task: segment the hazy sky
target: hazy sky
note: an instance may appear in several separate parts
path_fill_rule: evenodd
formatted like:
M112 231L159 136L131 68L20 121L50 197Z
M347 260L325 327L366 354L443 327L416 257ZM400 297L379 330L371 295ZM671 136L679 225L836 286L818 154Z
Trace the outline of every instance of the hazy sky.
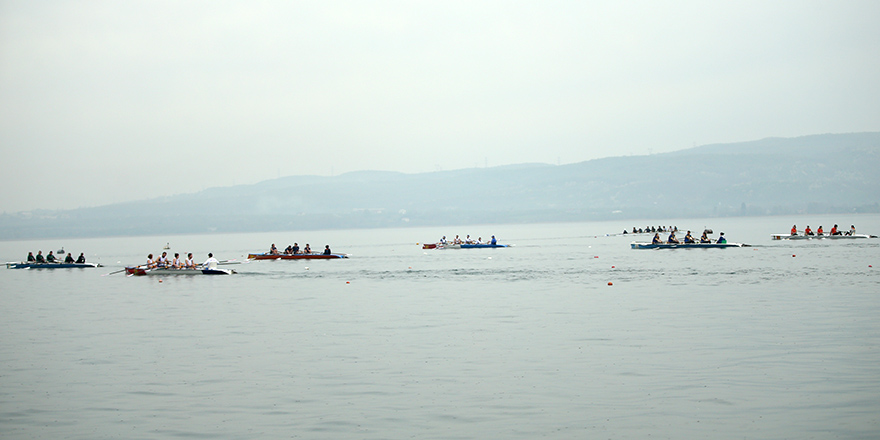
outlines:
M602 157L672 151L703 144L816 134L880 130L880 5L879 1L476 1L265 1L0 1L0 146L2 153L0 212L82 207L196 191L209 187L251 183L287 175L329 175L365 169L412 173L533 162L568 164Z

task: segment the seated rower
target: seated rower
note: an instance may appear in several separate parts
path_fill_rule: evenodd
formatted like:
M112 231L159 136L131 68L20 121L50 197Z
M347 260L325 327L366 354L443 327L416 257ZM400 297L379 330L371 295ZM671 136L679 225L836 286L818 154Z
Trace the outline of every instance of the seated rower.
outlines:
M276 255L279 253L277 248L275 244L273 242L270 248L269 253L269 254Z
M716 243L720 244L724 244L728 242L727 241L725 237L723 232L720 232L719 237L716 242Z
M86 262L84 255L84 253L81 253L79 257L76 259L76 263L83 264Z
M447 240L445 235L440 239L439 243L442 245L446 245L447 244Z
M856 231L856 229L854 225L851 225L850 231L849 231L848 235L855 235ZM51 255L51 250L50 253Z
M303 251L304 254L310 254L312 253L310 247L311 246L307 243L304 248Z
M31 251L30 253L29 251L26 262L27 261L29 263L35 263L36 261L36 259Z
M836 224L832 227L831 231L831 235L841 235L841 233L838 229L838 225Z
M167 256L167 252L163 252L161 256L157 259L156 264L157 267L167 267L170 265L169 264Z
M691 231L687 231L687 233L685 237L684 238L684 243L691 244L695 243L695 241L691 234Z
M187 257L184 261L184 268L187 269L194 269L197 267L196 266L193 259L193 254L188 252Z
M151 269L157 267L156 263L153 259L153 254L149 253L147 257L147 260L145 265L147 269Z
M796 236L797 234L797 229L796 225L793 225L791 229L791 236Z
M654 238L653 236L652 244L662 244L662 240L659 235L659 233L655 233Z
M173 258L170 264L171 268L178 269L182 268L182 262L181 262L179 253L175 253Z
M208 259L203 263L203 267L210 269L214 269L218 266L219 262L213 255L212 253L208 253Z
M807 236L813 236L814 234L809 225L807 225L804 231L804 235Z
M64 262L68 264L74 263L75 261L71 254L69 253L67 253L66 258L65 256Z
M667 240L667 243L672 244L680 244L680 242L675 236L675 231L671 232Z
M39 264L47 263L45 258L42 254L42 251L38 251L38 253L35 258L35 262Z
M700 243L711 243L711 238L710 240L707 236L707 233L704 231L701 236L700 241Z
M46 257L46 262L49 263L53 263L57 262L55 255L54 256L53 251L49 251L48 255Z
M300 253L300 248L298 244L298 243L295 242L291 250L291 253L295 255Z
M822 226L820 225L817 230L816 233L818 236L822 236L824 235L824 231Z
M498 244L497 243L496 237L493 235L492 234L491 239L489 244L494 245Z
M331 248L330 250L329 245L325 245L325 248L323 252L323 255L331 255Z

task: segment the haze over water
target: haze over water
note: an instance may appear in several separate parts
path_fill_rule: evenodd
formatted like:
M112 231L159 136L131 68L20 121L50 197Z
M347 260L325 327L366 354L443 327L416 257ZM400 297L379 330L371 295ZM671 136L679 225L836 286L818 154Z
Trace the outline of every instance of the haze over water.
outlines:
M330 231L89 239L60 242L0 242L0 256L8 261L22 260L28 251L66 249L107 267L83 270L3 270L0 274L0 438L433 438L438 439L531 438L875 438L880 428L880 273L880 239L825 242L770 241L770 233L786 232L792 225L857 226L860 233L880 234L880 215L774 217ZM263 261L227 266L240 272L234 276L150 277L100 276L140 262L169 242L173 252L193 252L202 261L210 251L223 260L296 242L352 255L350 259L329 261ZM649 224L673 225L699 233L705 227L755 247L705 250L631 250L629 243L649 236L605 236ZM457 234L497 238L511 249L423 251L418 244Z

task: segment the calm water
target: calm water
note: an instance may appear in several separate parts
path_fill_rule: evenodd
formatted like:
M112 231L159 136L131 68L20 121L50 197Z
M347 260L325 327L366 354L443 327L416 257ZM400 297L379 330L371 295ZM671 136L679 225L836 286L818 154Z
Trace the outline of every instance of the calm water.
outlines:
M804 225L856 224L863 233L880 234L880 215L828 216L662 221L698 231L707 226L735 241L757 245L749 248L702 250L630 250L631 237L605 236L633 226L635 222L491 226L0 242L0 258L20 261L29 250L64 248L107 266L88 270L0 270L0 437L5 439L198 438L450 439L617 438L878 438L880 419L880 239L815 243L771 241L768 235ZM348 260L255 262L231 266L240 272L230 277L127 277L108 273L142 261L169 241L173 252L194 252L202 261L209 250L222 260L295 242L352 254ZM509 249L423 251L417 244L445 235L496 235Z

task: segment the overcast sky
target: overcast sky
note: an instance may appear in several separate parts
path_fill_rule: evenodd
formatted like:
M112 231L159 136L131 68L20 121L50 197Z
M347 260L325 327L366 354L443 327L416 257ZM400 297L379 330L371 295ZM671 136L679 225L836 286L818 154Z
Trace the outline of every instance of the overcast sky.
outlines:
M83 207L197 191L208 187L250 183L288 175L334 175L364 169L412 173L534 162L564 164L611 156L659 153L705 144L813 134L880 131L880 1L476 1L266 1L0 1L0 146L2 153L0 212Z

